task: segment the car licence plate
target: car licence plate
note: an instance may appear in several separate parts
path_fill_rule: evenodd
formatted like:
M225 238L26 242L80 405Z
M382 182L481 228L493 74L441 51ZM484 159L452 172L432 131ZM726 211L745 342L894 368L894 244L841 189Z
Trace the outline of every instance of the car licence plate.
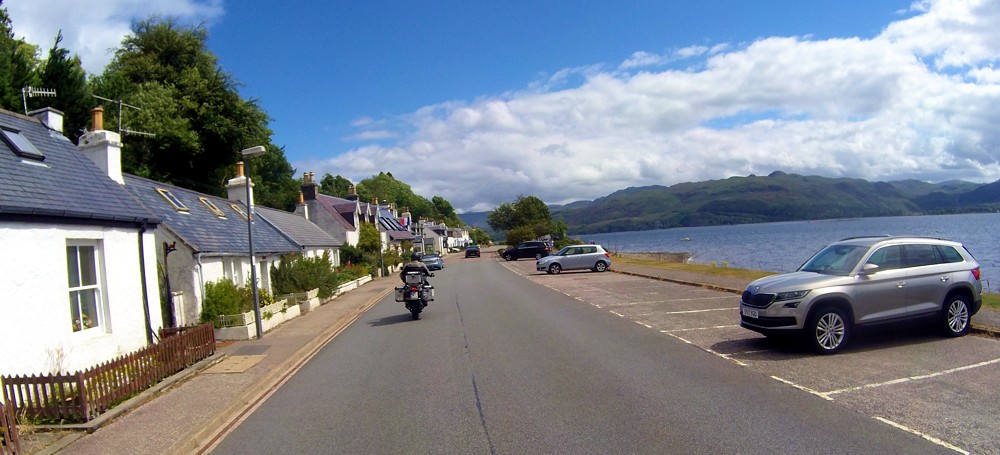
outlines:
M741 308L741 311L742 315L747 317L754 318L759 318L759 310L755 309L745 308Z

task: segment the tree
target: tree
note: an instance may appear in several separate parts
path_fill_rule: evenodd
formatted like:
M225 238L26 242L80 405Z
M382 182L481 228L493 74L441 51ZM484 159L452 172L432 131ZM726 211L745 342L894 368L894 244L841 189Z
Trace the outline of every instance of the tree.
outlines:
M469 233L470 237L473 241L475 243L479 245L488 245L492 243L492 239L484 230L477 228L473 228Z
M440 221L444 222L448 227L462 227L464 224L459 218L451 204L441 196L433 196L431 201L436 210Z
M548 208L538 197L519 195L514 203L506 202L499 206L487 216L487 221L492 229L499 232L511 230L515 228L526 228L535 233L536 238L543 236L552 232L552 218Z
M240 150L264 144L269 153L254 159L251 177L257 185L255 199L264 205L285 209L295 206L298 185L283 150L270 143L269 118L254 100L244 100L239 96L235 79L219 67L216 56L206 49L207 32L202 26L190 27L180 26L175 20L155 18L133 23L131 34L124 39L113 60L100 75L91 79L91 93L137 106L142 110L126 109L121 112L123 126L156 134L155 138L128 136L123 137L123 169L127 172L210 194L224 195L224 184L233 174L234 164L243 159ZM108 125L117 125L119 118L118 105L105 106Z
M335 177L328 173L321 178L320 183L319 193L337 197L344 198L348 195L350 186L353 185L349 180L339 175L335 176Z
M358 248L365 253L371 254L379 252L381 244L380 234L374 224L368 223L362 223L359 235Z
M51 105L65 114L64 121L64 131L66 136L76 143L82 134L82 130L88 123L90 110L94 103L87 85L86 73L82 67L80 60L76 55L70 57L67 49L59 47L63 37L61 30L57 35L53 46L49 51L48 57L41 68L40 83L42 87L56 90L56 96ZM36 101L35 108L44 107L39 104L47 100L40 99Z
M25 87L39 85L36 70L38 65L37 52L37 47L27 43L22 39L15 39L11 22L6 9L0 0L0 107L17 112L24 112L24 103L21 90Z

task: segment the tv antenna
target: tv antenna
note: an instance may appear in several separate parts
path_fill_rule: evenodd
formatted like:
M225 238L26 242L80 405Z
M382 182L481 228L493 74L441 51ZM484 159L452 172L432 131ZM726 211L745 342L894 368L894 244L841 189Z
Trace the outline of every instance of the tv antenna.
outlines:
M43 96L48 96L53 97L57 96L55 89L38 88L27 86L22 88L22 98L24 107L25 115L27 115L28 111L26 102L26 98L30 97Z
M93 97L113 103L118 104L118 133L124 135L136 135L150 137L155 137L154 133L145 132L132 130L127 127L123 130L122 125L122 108L126 107L138 110L143 110L139 107L124 103L121 99L115 100L96 95L92 95Z

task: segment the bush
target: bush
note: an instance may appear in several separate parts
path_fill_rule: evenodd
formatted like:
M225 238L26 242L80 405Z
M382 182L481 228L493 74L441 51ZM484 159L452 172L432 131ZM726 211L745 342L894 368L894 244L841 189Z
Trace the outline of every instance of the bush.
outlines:
M284 256L279 264L275 265L271 270L272 285L277 294L282 295L309 291L315 289L319 289L319 297L324 299L331 296L338 285L343 282L333 268L332 262L328 252L321 257L306 258L298 254Z
M216 318L220 315L233 315L253 310L253 288L248 286L238 287L230 279L223 279L205 284L205 294L200 319L202 323L209 322L216 323ZM265 289L258 289L258 299L261 307L274 303L274 298Z

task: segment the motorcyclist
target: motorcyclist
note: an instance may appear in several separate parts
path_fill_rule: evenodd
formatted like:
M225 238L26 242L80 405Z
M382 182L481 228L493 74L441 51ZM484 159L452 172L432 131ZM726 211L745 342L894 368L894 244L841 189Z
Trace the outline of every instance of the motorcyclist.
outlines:
M422 274L424 284L428 284L427 280L427 276L431 276L432 274L425 264L420 259L420 254L414 251L411 256L411 261L404 264L399 276L401 280L405 283L405 276L407 272L418 272Z

